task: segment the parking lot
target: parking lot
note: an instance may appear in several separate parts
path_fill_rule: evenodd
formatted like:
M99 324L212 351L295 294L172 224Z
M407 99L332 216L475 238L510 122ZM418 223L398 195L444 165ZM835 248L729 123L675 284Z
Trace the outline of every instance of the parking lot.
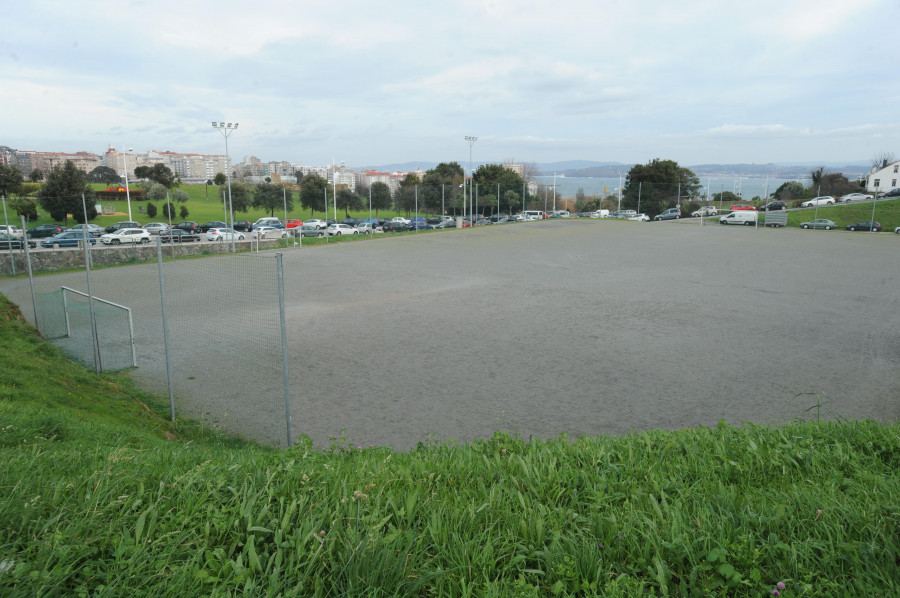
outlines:
M466 441L504 430L539 436L627 433L635 429L692 427L724 421L774 423L817 416L807 408L821 402L821 417L896 419L900 413L900 287L895 260L900 250L897 235L712 226L693 221L654 223L600 220L553 220L286 250L284 259L294 432L307 434L322 446L344 433L351 445L389 445L404 449L429 439ZM144 266L98 271L94 293L127 305L123 282L153 282ZM0 289L30 314L26 280L0 282ZM227 259L193 260L209 281L226 275ZM231 319L232 326L245 325L247 329L227 332L232 352L241 350L237 340L254 334L253 320ZM51 276L52 285L77 284L84 274ZM165 373L150 363L135 374L140 379ZM199 287L167 290L167 294L204 296ZM216 375L234 375L225 364Z

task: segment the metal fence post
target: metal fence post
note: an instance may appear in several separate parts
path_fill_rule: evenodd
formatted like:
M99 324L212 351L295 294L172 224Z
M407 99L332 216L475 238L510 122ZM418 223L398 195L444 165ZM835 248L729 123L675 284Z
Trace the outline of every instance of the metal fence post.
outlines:
M161 314L164 338L164 347L166 368L171 420L175 422L175 409L170 362L170 352L168 336L165 290L163 276L163 263L161 239L157 239L157 251L160 293L161 301Z
M287 333L285 312L284 287L283 254L277 252L276 257L276 271L278 290L279 312L280 321L282 356L283 388L284 392L285 420L288 447L293 447L290 400L289 376L287 346Z

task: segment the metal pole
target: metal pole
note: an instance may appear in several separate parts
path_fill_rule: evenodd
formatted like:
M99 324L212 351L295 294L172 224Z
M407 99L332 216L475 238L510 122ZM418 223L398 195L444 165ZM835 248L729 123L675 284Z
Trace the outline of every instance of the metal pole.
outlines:
M287 231L287 218L286 195L286 189L287 188L283 187L283 194L285 225L285 231ZM289 243L287 235L285 238L285 246L287 247ZM231 235L234 237L234 234Z
M333 195L334 217L335 223L337 222L336 195L336 170L335 159L333 158Z
M228 146L228 133L225 134L226 156L226 162L228 194L228 203L230 218L230 228L234 231L234 224L233 207L232 194L230 180L230 156ZM235 244L234 235L232 235L231 242L231 250L233 254L235 251ZM231 129L232 132L235 129Z
M640 205L642 189L642 181L639 181L639 191L637 208L637 212L640 213Z
M87 231L86 226L82 228L82 234L85 247L84 246L85 263L89 309L91 322L93 353L94 351L95 372L99 374L102 370L102 365L99 347L96 318L93 303L93 296L91 287L90 260L87 245ZM85 225L87 222L86 200L83 192L82 194L83 211L85 219Z
M556 212L556 174L554 171L553 180L553 211Z
M372 222L372 192L371 185L370 183L369 190L369 216L370 224L372 224L373 230L374 233L374 222Z
M415 201L415 209L416 229L417 234L420 230L418 219L418 187L417 183L414 187Z
M12 250L12 236L9 227L6 207L5 196L0 196L2 198L4 218L4 222L6 226L6 231L10 238L8 248L11 261L11 272L14 277L16 273L15 256ZM22 232L23 238L23 243L27 246L27 237L24 228Z
M164 339L164 347L167 381L167 385L169 397L170 413L171 420L175 422L175 409L173 388L170 361L170 351L168 335L166 304L163 270L162 248L160 239L157 239L157 247L158 269L161 304L161 315Z
M873 224L870 227L870 231L868 232L876 232L874 225L875 211L877 200L877 198L873 197L872 203L873 203L872 215L871 220Z
M36 305L36 300L32 269L30 259L30 253L27 238L25 220L24 214L20 216L21 225L23 232L23 237L28 274L31 291L35 325L40 332L40 328L38 325L38 315Z
M276 262L279 308L281 340L282 356L282 366L286 430L288 447L293 446L292 437L292 428L290 402L289 369L287 342L287 332L285 312L283 256L281 253L276 253Z
M327 226L327 180L325 186L323 186L324 198L324 205L325 211L324 211L326 227L326 233L325 237L326 239L326 243L328 243Z
M445 204L445 185L443 184L441 185L442 191L442 215L446 215Z
M127 173L127 156L123 154L124 169L124 173L126 185L126 193L128 209L129 221L132 221L132 215L130 201L130 188Z

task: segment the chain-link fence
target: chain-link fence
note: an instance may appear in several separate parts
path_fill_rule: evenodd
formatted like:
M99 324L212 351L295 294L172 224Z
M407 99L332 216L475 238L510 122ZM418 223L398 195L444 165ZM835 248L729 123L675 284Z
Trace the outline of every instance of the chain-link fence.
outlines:
M282 317L283 283L280 254L226 254L198 259L162 259L163 248L159 248L157 263L136 264L126 268L111 268L30 279L30 290L23 285L10 298L22 306L33 304L36 327L47 338L53 339L72 359L101 372L136 366L131 375L148 389L171 398L173 417L193 417L211 426L261 442L282 445L291 443L289 399L285 360L286 335ZM92 299L87 294L89 276ZM32 288L31 301L26 300Z

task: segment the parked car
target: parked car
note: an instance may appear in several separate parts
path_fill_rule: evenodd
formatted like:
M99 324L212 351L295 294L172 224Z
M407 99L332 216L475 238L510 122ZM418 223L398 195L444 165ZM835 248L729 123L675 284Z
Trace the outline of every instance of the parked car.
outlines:
M847 202L868 200L872 200L874 196L870 195L861 193L851 193L843 196L838 200L841 202Z
M649 222L650 220L649 216L644 213L640 213L628 218L628 220Z
M340 223L350 225L348 226L354 227L363 222L361 219L350 217L348 217L340 221Z
M45 239L41 242L41 246L45 248L78 247L80 243L84 240L85 233L81 231L66 231L56 235ZM96 238L91 234L87 232L87 240L92 245L96 244Z
M876 221L864 221L853 224L850 224L845 227L847 231L857 231L855 230L880 232L882 229L882 224Z
M236 240L245 240L245 235L230 228L224 227L219 228L211 228L206 233L206 241L216 241L218 242Z
M655 217L654 220L658 221L674 219L680 219L681 216L681 212L680 208L669 208Z
M106 245L116 245L128 243L133 244L146 244L150 242L151 238L151 234L142 228L123 228L111 233L105 234L100 237L100 241Z
M0 225L0 234L3 234L15 237L23 237L24 235L23 231L18 226L12 225Z
M251 235L257 238L275 238L279 237L283 238L287 238L287 232L283 225L279 228L267 225L263 225L261 226L255 226L251 233Z
M894 233L900 235L900 227L896 227L898 228L895 228Z
M9 250L24 249L25 240L23 237L8 235L10 234L0 233L0 250ZM36 248L38 242L29 239L27 242L29 248Z
M326 220L316 219L310 219L305 221L304 225L308 225L313 226L318 229L324 230L327 226Z
M217 228L226 228L229 226L225 222L219 221L210 221L200 225L200 232L205 233L212 229Z
M73 226L67 229L69 231L76 231L80 232L82 229L86 229L88 233L89 233L97 237L101 236L105 232L104 228L96 224L90 223L86 224L78 224Z
M253 228L253 223L247 220L239 220L233 222L232 228L237 231L250 232Z
M401 222L408 225L410 222L410 220L402 217L398 217L391 218L391 222Z
M148 231L152 235L159 235L163 231L169 230L169 225L165 223L157 222L153 222L146 224L143 228Z
M41 224L27 230L27 238L44 238L53 236L67 230L64 226L53 224Z
M372 234L376 231L372 223L364 222L360 222L356 227L359 234Z
M166 243L170 242L174 243L195 242L199 242L201 239L198 233L188 231L182 229L175 228L159 232L159 236L161 243Z
M786 202L782 201L772 201L758 209L762 211L786 210L787 206Z
M835 197L830 196L819 196L801 203L801 207L812 207L820 205L832 205L836 203Z
M744 210L751 211L757 211L757 208L755 206L743 204L736 204L731 206L731 211L740 211Z
M385 223L383 227L384 232L401 232L409 230L409 226L407 223L400 221L396 221L392 220Z
M266 226L279 227L284 228L284 224L281 222L279 218L273 217L262 217L252 224L255 229L262 226Z
M300 237L318 237L320 238L325 236L325 230L317 226L317 225L306 222L300 228Z
M816 219L811 221L801 223L801 228L806 229L819 229L830 230L836 227L836 223L828 219Z
M356 228L344 223L333 223L326 229L326 233L330 236L355 235L360 233Z
M879 199L884 198L900 197L900 188L896 189L894 189L878 196Z
M177 224L172 227L174 229L178 229L186 231L194 234L198 234L202 232L201 226L197 222L193 221L185 221Z
M137 222L130 222L125 221L121 222L118 222L104 228L105 233L113 233L119 230L123 229L142 228L141 224Z
M302 221L298 219L286 219L284 223L287 229L298 228L303 225Z
M702 206L698 209L691 213L691 217L699 217L716 216L718 213L718 209L714 206Z

